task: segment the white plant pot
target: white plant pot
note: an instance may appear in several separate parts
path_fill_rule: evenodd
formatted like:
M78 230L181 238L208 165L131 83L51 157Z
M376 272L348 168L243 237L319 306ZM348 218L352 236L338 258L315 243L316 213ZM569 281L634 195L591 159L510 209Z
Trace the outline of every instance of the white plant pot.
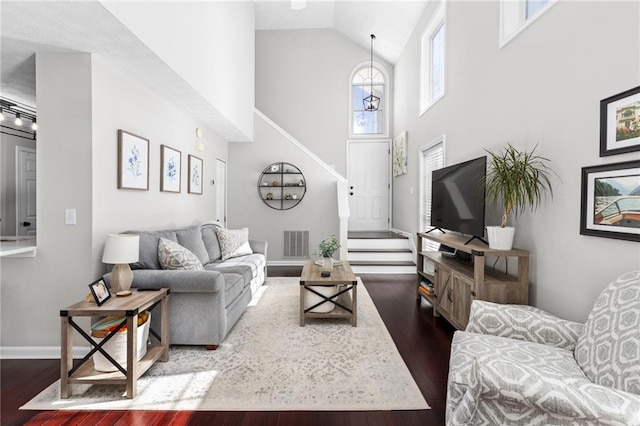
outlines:
M490 248L500 250L511 250L512 248L515 230L514 227L486 226L487 234Z

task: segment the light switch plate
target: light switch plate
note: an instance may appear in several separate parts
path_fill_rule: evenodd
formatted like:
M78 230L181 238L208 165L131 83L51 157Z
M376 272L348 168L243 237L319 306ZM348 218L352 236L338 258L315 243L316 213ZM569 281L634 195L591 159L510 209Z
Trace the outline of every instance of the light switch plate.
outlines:
M76 223L76 209L65 209L65 224L68 225L75 225Z

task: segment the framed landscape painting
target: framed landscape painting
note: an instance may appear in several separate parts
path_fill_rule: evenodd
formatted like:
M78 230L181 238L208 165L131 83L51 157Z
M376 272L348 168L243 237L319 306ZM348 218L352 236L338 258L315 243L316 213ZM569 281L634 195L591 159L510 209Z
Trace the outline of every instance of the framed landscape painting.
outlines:
M634 88L610 97L601 101L600 106L600 156L605 156L636 151L640 151L640 86Z
M174 192L178 193L181 192L181 152L165 145L161 145L161 165L160 190L166 192Z
M582 193L580 234L634 241L640 241L640 160L627 162L582 168Z
M203 188L202 189L203 175L203 160L193 155L189 155L188 158L189 180L188 183L188 193L198 194L202 194Z
M127 189L148 190L149 182L149 140L122 130L118 130L118 189Z

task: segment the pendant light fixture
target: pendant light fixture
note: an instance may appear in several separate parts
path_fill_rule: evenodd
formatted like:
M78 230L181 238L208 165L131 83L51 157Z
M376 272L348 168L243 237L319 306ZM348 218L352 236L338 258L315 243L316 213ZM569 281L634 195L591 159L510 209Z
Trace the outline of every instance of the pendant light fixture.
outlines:
M363 101L365 111L377 111L379 107L380 97L374 96L373 85L373 43L376 38L374 34L371 34L371 43L370 66L370 95L364 98Z
M20 113L16 113L16 117L14 123L17 126L22 126L23 122L21 118L21 117Z

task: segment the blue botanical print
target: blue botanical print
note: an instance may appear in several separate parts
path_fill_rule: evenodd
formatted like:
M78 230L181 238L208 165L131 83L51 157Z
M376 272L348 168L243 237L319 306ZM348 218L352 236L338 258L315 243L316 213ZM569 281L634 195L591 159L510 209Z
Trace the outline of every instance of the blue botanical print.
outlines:
M168 161L166 174L167 178L171 181L175 181L177 177L177 169L175 161L175 158L170 158Z
M198 164L194 164L192 168L192 182L197 188L200 184L200 174Z
M136 145L132 145L130 149L129 156L127 162L127 170L131 173L134 178L136 178L143 175L142 165L142 161L140 158L138 147Z

